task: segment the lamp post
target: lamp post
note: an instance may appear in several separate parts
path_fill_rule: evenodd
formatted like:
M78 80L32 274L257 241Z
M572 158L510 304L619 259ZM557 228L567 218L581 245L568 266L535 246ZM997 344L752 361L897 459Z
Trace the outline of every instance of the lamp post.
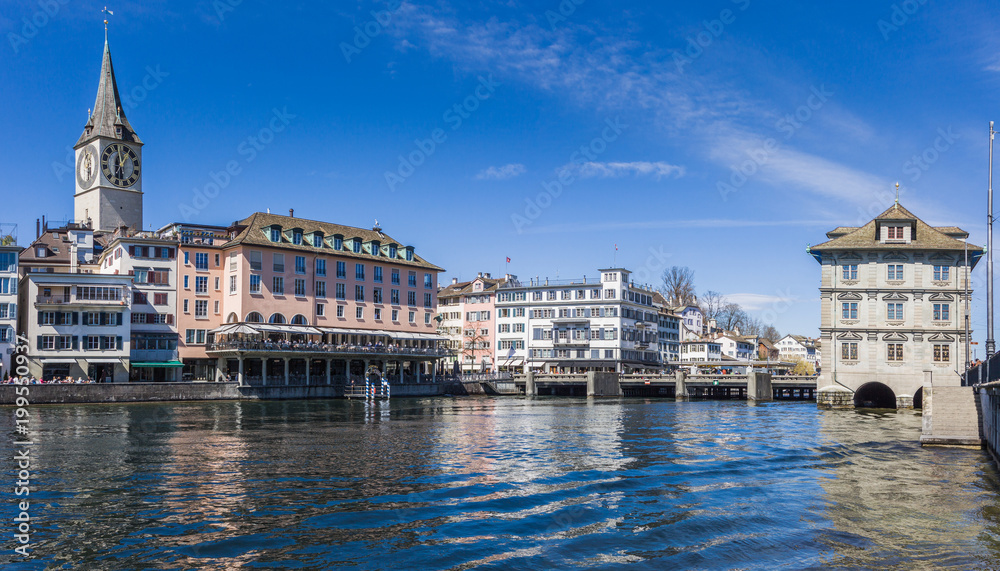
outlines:
M990 120L989 157L988 216L987 259L987 337L986 344L987 374L989 374L989 360L995 349L993 315L993 263L992 248L993 200L992 177L994 126L994 122Z

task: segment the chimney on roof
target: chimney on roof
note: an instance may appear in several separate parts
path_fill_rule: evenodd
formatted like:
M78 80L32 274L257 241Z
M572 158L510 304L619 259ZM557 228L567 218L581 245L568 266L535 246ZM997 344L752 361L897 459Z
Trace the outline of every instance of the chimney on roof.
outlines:
M36 219L36 240L40 238L41 230L40 219Z
M454 277L452 279L452 285L457 285L458 281L458 278Z
M294 217L294 209L289 208L289 217Z
M483 273L481 272L479 272L477 276L477 280L479 278L483 278Z
M487 279L491 279L491 274L489 273L485 273L485 278Z

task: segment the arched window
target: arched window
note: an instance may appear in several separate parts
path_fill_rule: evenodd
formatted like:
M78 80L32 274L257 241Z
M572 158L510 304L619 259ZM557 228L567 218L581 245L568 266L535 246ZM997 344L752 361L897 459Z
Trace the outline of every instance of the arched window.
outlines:
M239 320L238 315L234 313L230 313L228 317L226 322L229 323L237 323Z
M247 315L246 320L247 323L263 323L264 320L261 314L257 312L252 312Z
M286 321L283 315L279 313L275 313L270 316L268 323L273 324L285 324Z
M291 325L308 325L306 318L300 314L293 317L291 321Z

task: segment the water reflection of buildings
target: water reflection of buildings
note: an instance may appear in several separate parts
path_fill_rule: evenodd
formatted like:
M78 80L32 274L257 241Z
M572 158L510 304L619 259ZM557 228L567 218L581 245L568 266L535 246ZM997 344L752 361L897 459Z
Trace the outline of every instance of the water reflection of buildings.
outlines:
M843 413L830 411L820 415L820 436L827 443L822 449L819 484L824 492L824 506L818 514L825 524L815 540L831 552L825 563L830 566L858 568L911 568L916 561L928 568L995 568L1000 562L1000 546L993 540L999 533L996 471L984 452L945 448L921 448L919 441L921 418L918 414Z

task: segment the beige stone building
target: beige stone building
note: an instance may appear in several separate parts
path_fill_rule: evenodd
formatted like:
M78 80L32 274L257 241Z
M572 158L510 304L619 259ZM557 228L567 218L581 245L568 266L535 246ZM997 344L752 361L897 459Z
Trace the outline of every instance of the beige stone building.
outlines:
M972 294L968 281L969 273L983 254L982 247L967 244L968 233L958 227L931 227L897 203L863 227L839 227L827 233L828 241L808 249L821 265L821 342L824 348L821 359L820 400L822 404L824 389L845 399L852 396L854 405L884 407L920 405L926 371L931 373L935 385L958 385L966 360L966 298Z

